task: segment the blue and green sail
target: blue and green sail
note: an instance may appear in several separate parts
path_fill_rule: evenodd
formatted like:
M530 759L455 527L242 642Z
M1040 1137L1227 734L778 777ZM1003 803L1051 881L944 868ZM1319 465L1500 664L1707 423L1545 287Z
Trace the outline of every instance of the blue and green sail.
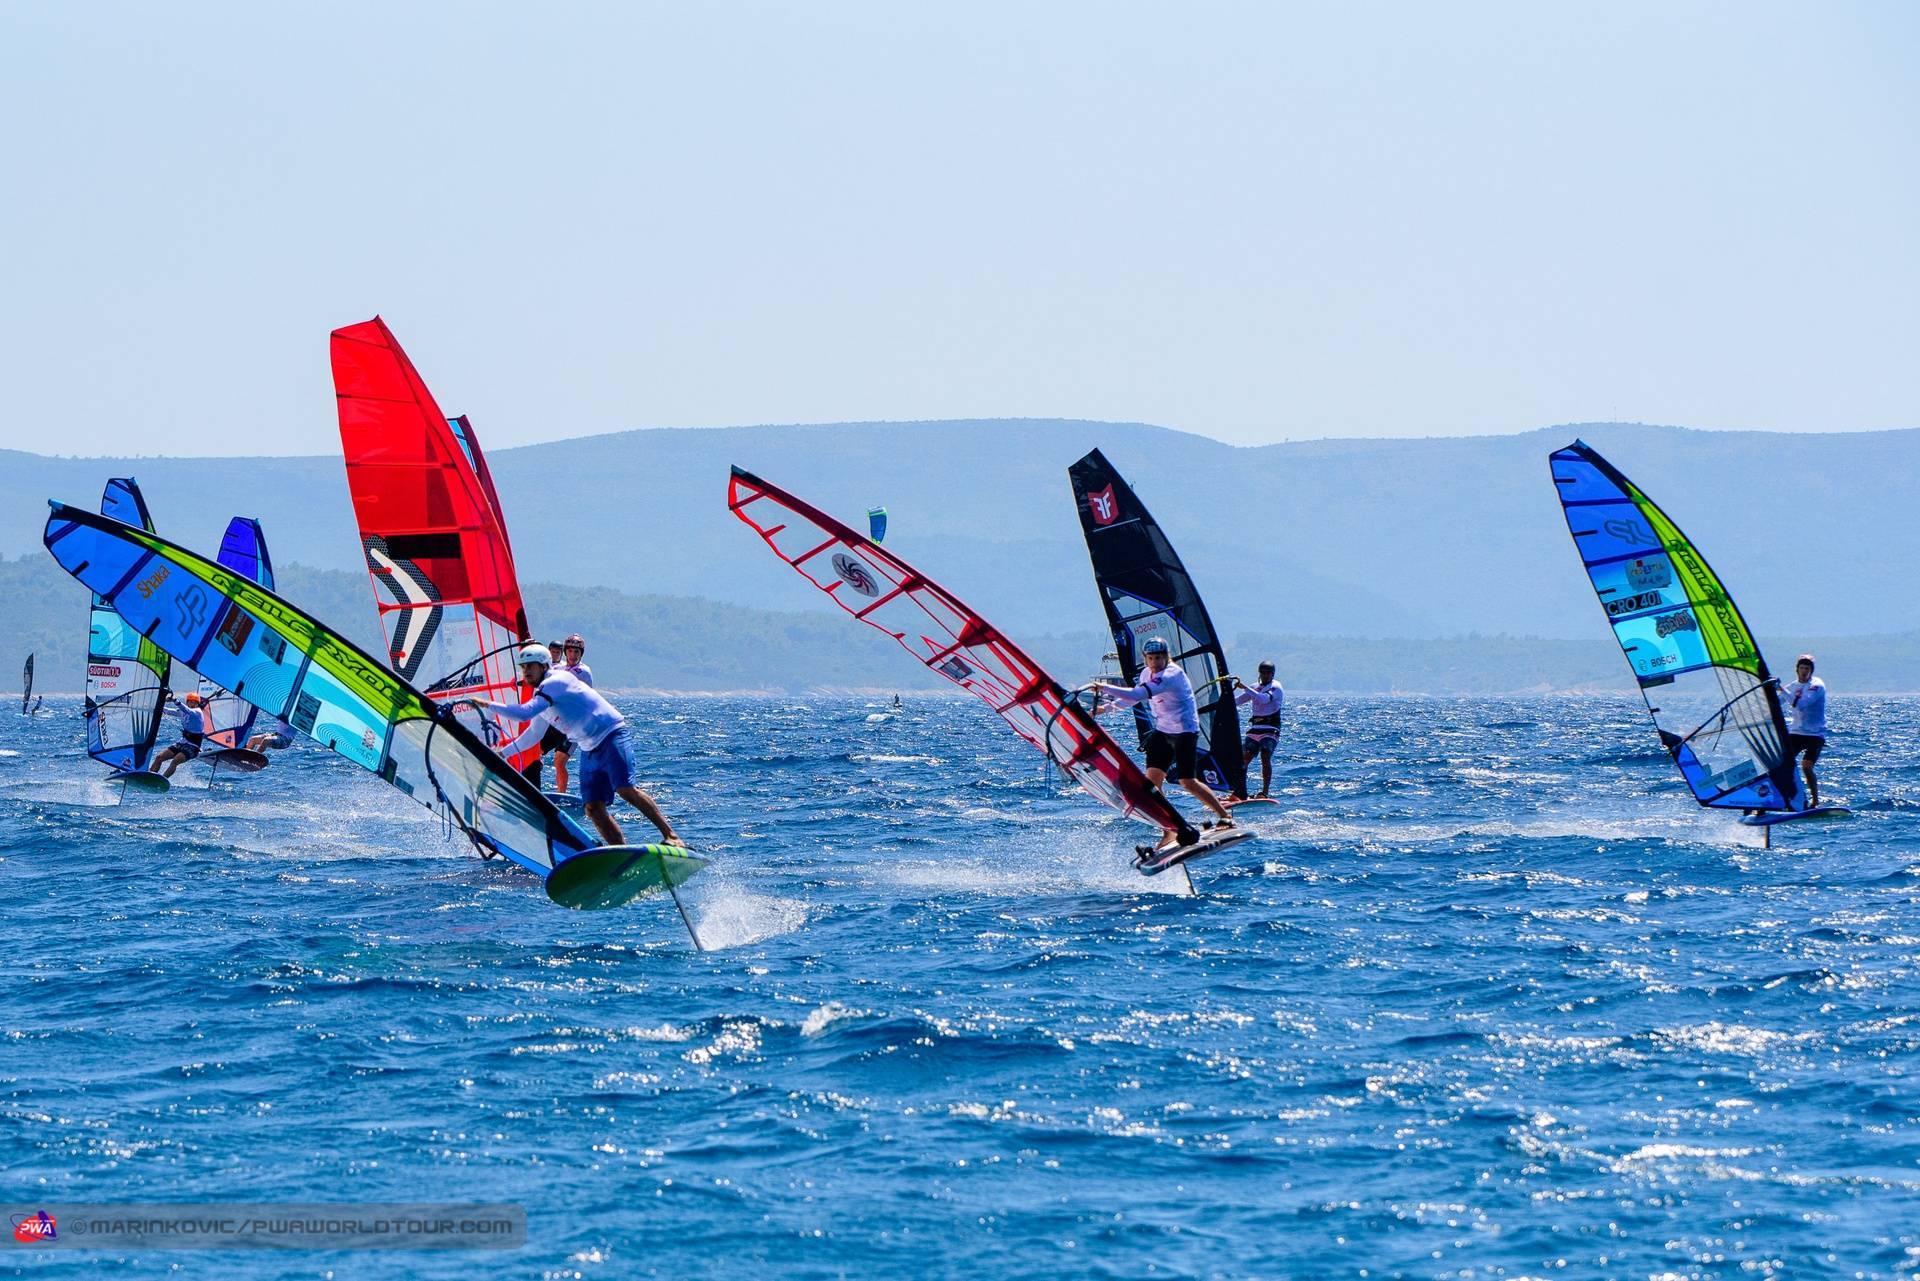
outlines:
M1701 805L1744 810L1789 811L1805 808L1801 790L1784 749L1787 731L1777 687L1751 631L1721 580L1674 522L1636 486L1583 441L1552 453L1550 466L1572 537L1615 637L1629 661L1662 742Z
M95 592L90 605L85 696L88 755L119 772L138 772L146 769L164 717L171 663L168 654L126 623L110 602ZM150 533L154 525L138 484L133 478L113 478L105 485L100 510L108 518Z
M600 846L481 741L476 732L477 714L436 704L373 658L252 579L160 538L149 530L55 502L44 532L44 544L64 569L92 590L132 637L188 665L209 680L395 786L457 824L482 851L503 855L545 877L559 862Z

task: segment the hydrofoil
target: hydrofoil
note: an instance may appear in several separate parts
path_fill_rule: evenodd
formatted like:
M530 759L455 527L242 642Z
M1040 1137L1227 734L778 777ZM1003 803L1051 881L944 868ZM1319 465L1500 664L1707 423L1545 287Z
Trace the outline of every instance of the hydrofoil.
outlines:
M1204 830L1194 842L1165 848L1148 845L1136 846L1136 865L1143 875L1154 876L1170 868L1256 837L1254 830L1238 827Z
M1738 819L1741 824L1752 827L1771 827L1786 823L1810 820L1831 820L1853 818L1853 811L1843 806L1832 804L1821 804L1807 809L1788 811L1766 811Z

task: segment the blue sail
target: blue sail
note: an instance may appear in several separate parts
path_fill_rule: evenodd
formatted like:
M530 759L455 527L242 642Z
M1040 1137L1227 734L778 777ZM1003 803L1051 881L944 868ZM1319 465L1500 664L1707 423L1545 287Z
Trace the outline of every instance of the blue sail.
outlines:
M237 516L231 519L223 537L217 559L219 564L271 591L274 587L274 576L263 530L257 519ZM199 689L206 702L207 740L218 748L232 749L244 747L259 712L254 706L203 677Z
M109 601L96 593L91 599L85 687L88 755L117 771L141 771L147 767L163 718L171 664L167 653L127 624ZM135 479L115 477L106 483L100 506L101 514L148 532L154 524Z
M1722 582L1676 524L1635 485L1582 440L1550 455L1550 467L1571 535L1613 633L1633 671L1661 741L1701 806L1782 812L1804 808L1801 788L1783 747L1788 733L1776 683L1746 622Z

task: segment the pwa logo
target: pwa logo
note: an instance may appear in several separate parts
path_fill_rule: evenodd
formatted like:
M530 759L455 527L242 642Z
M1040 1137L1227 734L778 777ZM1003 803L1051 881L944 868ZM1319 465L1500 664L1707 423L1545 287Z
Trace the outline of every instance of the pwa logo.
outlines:
M1118 516L1117 501L1111 483L1102 490L1089 493L1087 497L1088 509L1095 522L1101 526L1110 525Z
M34 1244L57 1239L56 1219L43 1210L31 1215L13 1219L13 1232L15 1240L24 1244Z

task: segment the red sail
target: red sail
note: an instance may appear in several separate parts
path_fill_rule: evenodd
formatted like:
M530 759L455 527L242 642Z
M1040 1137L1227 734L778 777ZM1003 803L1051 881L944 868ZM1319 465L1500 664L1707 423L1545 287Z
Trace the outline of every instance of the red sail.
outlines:
M404 352L380 317L332 332L330 351L349 486L393 670L437 699L475 696L510 702L521 698L513 650L529 636L525 610L498 501ZM538 753L530 750L513 760L517 768L531 762Z
M760 535L770 549L853 616L892 637L925 666L989 704L1017 734L1047 754L1093 796L1125 814L1141 817L1172 832L1184 826L1176 812L1122 749L1064 687L1004 635L957 598L872 541L796 497L736 467L729 486L729 508Z

